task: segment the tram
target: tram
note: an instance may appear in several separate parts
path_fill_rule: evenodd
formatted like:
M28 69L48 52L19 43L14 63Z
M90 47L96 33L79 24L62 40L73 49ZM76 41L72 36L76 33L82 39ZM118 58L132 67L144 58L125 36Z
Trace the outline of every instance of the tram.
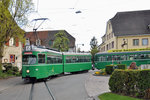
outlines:
M22 56L22 78L25 79L42 79L50 77L50 76L62 74L66 72L68 73L68 72L72 73L73 72L83 71L87 71L91 69L91 54L89 53L74 53L58 52L56 51L43 48L39 48L34 46L35 47L27 47L32 49L30 49L25 51L23 51Z
M97 69L101 69L105 68L106 65L117 64L126 64L124 65L128 66L132 63L130 62L136 62L136 65L139 66L147 64L150 64L150 51L136 51L132 52L119 52L103 53L97 53L95 56L95 66Z

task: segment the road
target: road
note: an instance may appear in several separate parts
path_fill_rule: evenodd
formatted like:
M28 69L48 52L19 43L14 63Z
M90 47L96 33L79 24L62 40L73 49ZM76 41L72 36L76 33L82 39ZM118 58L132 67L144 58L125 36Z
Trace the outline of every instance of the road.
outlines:
M54 78L51 79L47 81L47 84L49 88L52 92L55 97L56 100L91 100L89 99L88 99L88 95L85 89L85 82L88 77L88 75L91 73L78 73L80 74L76 74L61 76ZM14 79L15 83L16 81L15 85L11 85L6 82L5 86L4 86L3 90L0 90L0 100L29 100L29 97L32 83L24 83L21 78L16 78L18 79ZM33 93L33 100L52 100L50 95L49 94L44 84L44 82L36 82L34 86ZM12 84L13 82L12 81L14 81L11 79ZM4 81L3 84L5 83ZM8 84L9 86L6 85ZM1 86L1 82L0 84Z

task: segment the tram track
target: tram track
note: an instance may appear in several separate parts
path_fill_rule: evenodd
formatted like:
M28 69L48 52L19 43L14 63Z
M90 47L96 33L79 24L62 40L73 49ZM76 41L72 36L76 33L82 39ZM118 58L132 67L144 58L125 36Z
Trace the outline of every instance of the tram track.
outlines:
M45 85L47 92L48 90L48 94L49 94L51 99L48 100L56 100L52 92L48 86L45 80L44 82L44 86ZM34 93L34 87L35 83L33 81L31 87L31 88L29 96L29 100L35 100L33 99L34 95L33 96Z

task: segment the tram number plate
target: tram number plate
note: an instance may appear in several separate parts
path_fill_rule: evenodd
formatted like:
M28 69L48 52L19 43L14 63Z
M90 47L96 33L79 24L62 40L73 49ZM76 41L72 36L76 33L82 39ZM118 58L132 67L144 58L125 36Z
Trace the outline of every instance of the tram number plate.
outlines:
M26 51L31 51L31 46L26 46Z

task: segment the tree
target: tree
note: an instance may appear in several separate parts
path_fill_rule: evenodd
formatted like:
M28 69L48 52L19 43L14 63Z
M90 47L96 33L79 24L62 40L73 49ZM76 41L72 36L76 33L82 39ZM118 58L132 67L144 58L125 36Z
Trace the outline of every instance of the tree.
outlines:
M77 52L81 52L81 49L79 48L77 48Z
M32 0L0 0L0 48L2 47L4 43L8 41L11 37L18 38L19 40L23 42L25 41L24 37L24 33L25 33L18 25L22 26L27 24L28 21L27 16L32 10L32 6L33 6Z
M32 0L3 0L4 4L5 6L6 4L6 6L10 12L11 16L12 14L12 19L16 21L17 24L21 27L25 25L27 25L28 21L28 16L33 10L33 5Z
M54 42L53 47L58 49L60 51L68 51L69 47L68 44L69 46L69 38L68 40L67 36L64 31L59 31L55 36L55 38Z
M25 41L24 36L25 33L24 30L23 30L17 25L19 24L20 26L25 25L25 24L27 21L27 15L25 14L29 13L29 10L31 10L32 0L0 0L0 59L2 58L3 48L4 44L9 41L10 38L12 37L16 39L18 39L23 42Z
M92 61L94 64L94 58L95 54L99 52L98 47L98 42L96 38L94 37L93 37L90 42L91 49L90 53L91 51L92 57Z

